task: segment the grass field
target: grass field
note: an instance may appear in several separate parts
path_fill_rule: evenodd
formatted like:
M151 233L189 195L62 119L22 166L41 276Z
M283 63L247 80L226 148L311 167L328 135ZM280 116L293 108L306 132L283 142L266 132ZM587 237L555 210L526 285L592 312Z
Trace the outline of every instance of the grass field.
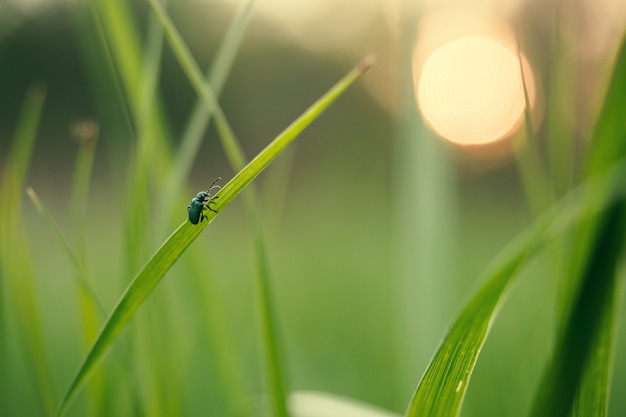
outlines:
M277 417L504 416L621 416L626 414L626 322L623 318L626 197L626 47L623 22L613 23L616 34L593 62L584 59L567 9L549 19L529 5L511 21L535 79L537 105L525 106L508 145L458 146L441 139L422 118L414 89L414 48L424 36L426 11L400 7L398 14L368 20L342 3L302 31L319 24L319 43L298 43L296 14L284 22L293 36L272 27L266 7L252 0L229 3L96 0L58 2L30 12L16 1L0 7L0 302L0 416L273 416ZM205 221L193 226L187 219L189 201L218 177L220 188ZM343 13L361 23L361 30L337 27ZM527 78L520 86L528 103L531 92Z

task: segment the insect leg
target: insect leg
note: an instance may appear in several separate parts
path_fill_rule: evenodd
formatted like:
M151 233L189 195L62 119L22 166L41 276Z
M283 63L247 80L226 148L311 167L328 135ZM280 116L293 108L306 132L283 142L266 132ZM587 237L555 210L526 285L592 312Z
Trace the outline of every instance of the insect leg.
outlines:
M211 211L216 212L214 213L218 213L220 212L210 207L211 202L212 203L215 204L215 201L212 200L219 198L219 196L214 196L205 204L207 208Z

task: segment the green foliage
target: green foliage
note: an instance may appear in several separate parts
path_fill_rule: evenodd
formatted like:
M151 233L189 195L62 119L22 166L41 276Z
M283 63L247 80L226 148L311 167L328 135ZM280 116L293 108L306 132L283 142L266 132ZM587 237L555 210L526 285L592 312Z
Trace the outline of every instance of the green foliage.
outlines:
M96 0L85 5L90 18L75 27L101 112L125 119L114 126L133 138L119 181L125 188L123 213L116 213L124 232L113 240L121 247L121 272L94 268L94 264L118 263L116 252L89 233L109 206L95 207L90 198L100 193L92 182L98 131L79 144L65 219L41 199L27 184L46 93L40 85L29 90L0 180L0 415L24 414L49 415L198 415L302 417L396 417L398 413L336 395L299 390L323 383L398 411L407 404L407 383L413 390L420 364L406 361L432 354L431 340L441 334L448 292L460 291L444 280L449 276L468 275L463 269L469 255L442 252L461 238L461 225L455 223L460 205L452 158L444 145L430 137L418 118L408 73L400 84L403 110L392 157L391 197L340 186L314 199L321 204L300 217L284 210L282 197L268 202L272 210L264 210L255 178L373 64L367 57L249 161L219 101L254 10L255 0L245 0L235 15L205 75L161 1L148 0L147 16L135 16L135 4L120 0ZM550 331L554 340L540 380L533 380L530 416L607 416L618 333L618 319L625 287L623 257L626 228L626 98L626 40L622 41L587 153L590 157L579 174L575 167L574 129L558 112L564 99L572 100L575 74L561 74L572 59L557 22L551 48L552 62L546 109L546 159L529 110L524 114L527 146L517 148L517 169L534 220L498 253L479 277L476 290L453 318L406 407L406 417L452 417L479 410L462 410L481 352L507 299L538 255L545 255L551 267L542 269L542 278L554 284L559 295L551 301L557 322ZM205 221L196 226L185 221L164 238L186 215L181 199L190 200L187 183L211 120L235 176L222 187ZM177 143L159 88L166 55L171 51L197 97ZM47 231L38 226L22 203L24 189L50 230L74 280L50 282L51 259L37 259L31 248L46 245ZM285 228L294 227L328 252L290 242L278 265L269 262L280 241L265 231L264 212ZM39 285L78 294L77 320L59 325L45 316L63 307L41 296ZM233 201L240 192L249 222L228 222L231 228L249 229L254 251L249 255L240 241L241 230L220 231L214 218L238 213ZM295 157L292 153L283 170L274 172L272 195L283 196ZM50 360L68 338L58 327L78 338L86 353L69 346L61 359ZM325 149L325 157L339 156L350 176L352 167L338 144ZM372 259L383 251L390 264L371 271ZM314 187L326 188L327 175L316 166ZM381 307L375 301L394 285L397 291ZM252 304L253 326L238 317ZM354 145L357 153L370 146L366 138ZM101 366L110 353L121 355L109 366ZM55 388L61 381L68 389L60 400ZM359 202L355 209L340 202L350 197ZM296 353L286 354L285 344L295 341ZM77 372L69 380L68 372L82 356ZM253 272L245 271L247 256L253 257ZM309 190L297 189L293 201L303 198ZM406 50L412 50L414 35L406 36ZM211 223L210 242L200 234ZM247 326L260 340L250 344ZM347 362L355 368L348 372L337 371ZM239 277L252 276L252 289ZM64 220L71 224L71 233L63 232ZM496 238L485 237L486 245L499 243ZM166 274L185 277L163 281ZM408 51L402 72L410 67ZM203 398L190 406L190 396ZM327 335L315 326L329 326ZM384 236L390 224L394 236ZM118 300L110 309L111 293ZM229 280L219 280L226 269Z
M287 146L334 101L371 66L371 60L365 60L331 89L286 129L215 195L214 211L205 210L206 221L194 226L186 221L167 239L132 281L113 311L73 380L65 396L58 414L63 415L79 390L91 376L133 315L158 284L166 273L207 225L211 223L219 211L220 212Z
M0 188L0 262L0 303L3 307L8 304L16 317L15 329L9 328L4 309L0 313L0 340L2 352L7 352L8 341L12 339L9 330L14 330L26 350L25 355L28 359L29 381L37 391L39 413L49 414L54 407L55 397L49 362L44 351L40 348L44 343L38 303L34 296L32 261L25 237L22 233L22 193L32 154L46 95L46 87L41 85L32 85L28 91L17 127L12 148L8 156L2 175L2 182ZM10 383L10 378L4 376L0 393L0 408L8 403L6 384ZM0 368L9 369L5 353L0 358Z
M605 183L590 182L582 194L582 220L592 217L590 207L601 202L598 234L589 250L590 254L583 272L582 283L566 324L565 330L556 347L554 358L548 367L531 415L536 416L568 416L576 402L578 415L607 415L606 397L609 380L608 375L612 357L614 322L618 309L614 307L615 298L622 296L616 290L617 268L623 245L624 209L622 175L618 169L618 176L609 176ZM459 414L462 401L482 347L498 309L515 275L546 229L545 217L535 222L533 231L524 235L501 258L492 271L486 274L485 283L454 321L421 381L407 411L407 417L426 416L455 416ZM619 150L624 138L624 120L622 99L613 92L626 82L626 41L619 53L603 111L597 125L589 177L606 170L623 154ZM550 208L546 216L562 222L563 211ZM576 270L571 270L570 282L576 282ZM618 196L605 199L600 193L608 191L609 195ZM572 210L569 202L564 209ZM597 377L591 384L590 375ZM531 123L526 115L527 127Z

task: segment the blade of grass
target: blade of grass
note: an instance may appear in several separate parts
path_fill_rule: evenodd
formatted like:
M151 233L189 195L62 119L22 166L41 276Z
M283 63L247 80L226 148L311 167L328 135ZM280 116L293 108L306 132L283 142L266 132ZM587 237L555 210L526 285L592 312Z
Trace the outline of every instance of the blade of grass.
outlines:
M608 403L613 362L615 354L615 350L617 327L624 290L625 281L623 271L621 271L621 276L618 280L614 293L605 305L601 306L602 313L598 334L593 343L590 350L592 358L584 369L579 390L574 403L572 417L599 417L606 416L608 412Z
M592 175L605 169L626 154L626 115L624 111L624 105L625 99L623 93L626 89L626 33L622 38L620 46L617 53L611 78L606 90L606 96L593 133L591 157L588 164L588 175Z
M189 284L192 286L188 300L192 300L192 304L198 306L202 327L198 332L207 342L213 353L211 360L215 370L215 378L220 391L212 393L224 399L226 409L223 414L234 417L243 417L248 415L245 404L241 399L249 396L248 386L249 382L236 346L234 334L241 330L233 327L229 321L224 320L224 301L229 301L220 297L217 282L212 275L212 269L208 266L214 262L207 258L206 251L199 246L189 248L189 270L187 274L190 278ZM202 275L195 272L203 271Z
M161 4L155 0L148 0L149 3L162 25L164 29L172 50L176 55L183 70L187 76L192 86L201 99L203 103L214 116L217 130L221 138L235 138L233 130L219 104L214 91L205 81L201 71L184 41L172 22ZM238 167L244 166L246 162L243 152L238 142L231 140L223 140L222 143L226 153L231 161L231 165Z
M211 107L207 107L203 100L199 99L195 104L182 136L181 146L176 158L174 169L165 189L163 203L164 217L168 217L174 208L174 200L170 197L180 190L191 169L193 162L197 156L203 135L211 121L212 113ZM251 17L256 0L247 0L240 8L228 29L224 38L216 54L212 65L207 76L206 83L215 93L218 98L222 91Z
M72 130L74 137L78 144L78 151L74 168L71 198L71 208L74 227L75 243L77 250L77 257L83 264L87 264L86 241L86 232L88 209L87 210L94 158L99 135L99 127L96 122L89 120L85 120L75 125Z
M254 189L246 191L244 198L249 220L252 225L257 264L257 280L259 312L261 331L265 355L265 362L272 406L275 415L282 417L287 416L283 363L281 356L277 333L277 327L270 286L269 268L261 223L257 208L258 204ZM214 115L220 138L231 165L236 170L240 170L244 165L246 158L236 137L217 101L216 95L209 84L205 82L198 66L179 33L158 1L150 0L150 4L163 25L172 48L196 92L201 97L204 104Z
M575 89L573 81L576 65L570 51L570 46L565 36L566 28L561 17L561 3L558 3L554 11L550 51L549 74L546 96L546 109L545 116L548 169L552 199L561 197L574 183L574 173L577 165L575 148L576 136L574 129L573 98ZM557 292L556 305L558 323L555 334L559 333L559 327L564 321L563 315L567 301L572 298L571 292L576 288L577 280L572 278L569 274L572 270L569 258L572 254L572 249L576 240L569 234L564 234L561 239L557 240L551 250L551 257L554 266L553 275L556 279Z
M119 147L128 145L124 139L133 129L133 125L130 108L126 99L122 82L109 44L101 17L93 1L81 7L77 5L72 8L76 37L78 41L80 56L85 67L91 89L95 97L95 103L100 124L107 126L107 140L102 143L107 149L109 155L116 155L122 153ZM126 174L117 169L111 170L120 178Z
M258 307L258 314L261 330L262 341L265 358L264 364L270 393L270 400L274 414L278 417L287 417L284 362L281 358L276 320L274 310L270 285L269 268L260 218L257 209L257 200L253 187L244 193L244 200L249 220L253 230L254 246L256 254L257 270L256 279ZM230 163L235 171L239 171L244 167L246 159L240 144L224 114L210 85L204 82L203 76L198 66L181 36L161 5L157 0L151 0L150 4L161 22L167 34L170 44L180 63L204 105L214 114L219 135Z
M122 296L72 381L59 409L58 415L63 415L79 391L88 380L111 348L128 322L170 268L205 227L212 222L217 213L206 210L207 221L194 225L186 221L167 239L132 281ZM264 169L313 121L372 65L371 59L366 59L344 77L280 134L241 171L216 194L215 204L211 207L218 212L225 207Z
M538 147L539 142L532 121L532 105L528 91L528 76L533 74L526 74L521 49L519 37L516 37L516 43L521 83L525 105L524 110L524 137L525 141L523 146L515 146L516 164L526 196L533 214L540 214L553 200L551 199L547 181L545 181L546 173L541 161L540 153Z
M169 147L170 138L165 116L158 95L148 102L150 114L147 118L144 113L146 109L146 82L153 82L150 77L150 72L154 70L157 75L159 67L151 68L146 66L147 62L141 59L146 56L142 52L136 22L130 10L129 3L122 0L99 0L92 3L94 8L97 19L102 26L108 48L114 59L136 129L143 125L146 131L138 134L145 134L150 140L145 144L148 155L153 162L147 167L150 171L151 178L156 178L159 183L164 182L167 174L171 171L172 164ZM150 53L159 48L158 40L154 42L154 32L149 35L148 43L157 47L149 49Z
M289 182L292 177L291 173L295 159L297 146L296 144L284 152L283 156L274 165L272 170L266 174L262 194L265 198L266 203L264 212L271 216L268 228L271 230L278 230L283 219L286 198L289 187L288 186Z
M393 140L391 195L393 199L391 216L393 223L392 276L394 276L397 323L394 371L396 375L393 392L398 403L405 402L414 387L416 373L424 368L436 347L450 311L449 279L455 276L457 265L448 260L456 257L458 237L456 232L459 218L458 186L453 159L448 147L428 129L420 115L416 101L413 59L416 40L420 34L418 22L423 16L417 1L399 1L399 28L401 32L399 73L396 91L402 113Z
M205 299L203 303L210 312L206 321L208 333L215 350L213 361L218 365L216 373L231 415L241 415L240 399L245 396L245 384L239 358L235 356L231 345L232 337L231 330L214 313L222 310L223 300L214 295L212 279L204 274L197 282L203 289ZM202 99L198 99L185 128L174 168L165 187L164 192L160 193L163 197L157 219L157 237L164 235L169 220L172 216L175 209L179 209L175 196L185 189L183 183L188 175L194 160L197 156L203 135L211 120L212 113ZM252 13L255 0L247 0L240 7L228 29L215 56L207 77L207 84L213 87L218 96L221 92L242 40ZM191 255L199 266L206 263L205 254L200 259L198 251L192 251ZM234 167L234 172L239 171L242 167ZM206 272L206 266L198 269Z
M239 360L235 357L229 343L232 339L229 328L214 313L221 311L220 305L223 301L214 295L212 281L205 276L198 280L198 284L204 289L202 293L212 298L203 302L208 310L207 327L216 352L214 361L218 364L218 379L224 387L224 392L232 415L241 415L241 408L240 399L244 392L245 384L241 376ZM183 183L188 175L194 160L197 156L203 135L211 120L212 113L202 99L198 99L184 130L181 142L181 147L176 157L175 167L162 195L164 197L160 207L161 211L160 221L156 224L164 226L176 207L176 199L170 198L184 188ZM247 0L240 7L228 29L211 65L206 82L219 95L222 90L244 35L251 16L255 0ZM195 263L202 266L206 261L204 256ZM240 170L242 166L234 168L234 172ZM206 265L200 269L206 270ZM163 234L158 231L157 236Z
M169 151L162 142L153 140L153 132L161 128L160 121L156 119L159 101L158 90L163 44L163 30L157 18L151 14L149 16L142 62L137 121L137 152L132 163L133 175L130 179L131 188L128 198L130 204L127 216L127 230L136 229L126 242L135 257L130 259L128 277L134 275L148 256L157 226L154 220L156 216L150 208L149 187L150 182L161 188L168 174L163 175L170 167L157 167L164 172L155 175L153 158L160 153L169 156ZM144 412L155 417L175 414L180 408L178 391L173 391L167 387L181 380L180 367L171 365L172 356L163 353L174 351L176 342L173 338L165 338L156 343L150 341L150 335L156 336L155 332L169 332L169 319L173 314L174 294L170 291L165 291L158 301L162 308L153 310L151 315L135 322L136 327L133 333L133 360L139 372L134 374L140 387L138 397ZM167 369L168 373L159 372L158 369ZM154 322L160 322L160 327L155 326Z
M129 185L127 202L126 223L125 229L127 233L125 241L127 248L127 268L128 276L132 276L141 266L148 252L148 236L150 217L148 190L149 174L149 167L153 165L155 141L153 136L155 130L160 129L159 123L155 118L155 103L158 99L157 88L161 65L161 60L163 37L163 31L158 21L154 16L149 16L147 39L141 71L135 114L137 137L136 149L131 158L130 167L130 174L127 181ZM125 12L122 7L118 13ZM167 169L167 165L160 170Z
M54 388L52 382L49 363L46 354L34 282L28 246L26 239L28 234L23 227L22 218L22 191L30 163L46 95L46 87L36 84L29 87L14 138L13 146L10 152L4 169L0 191L0 224L2 231L0 235L0 303L4 307L1 311L0 322L1 369L7 369L6 342L6 333L4 311L6 304L13 310L20 344L26 361L26 368L42 414L50 414L54 408ZM6 388L2 386L1 395L0 407L10 404L11 400L6 394ZM12 378L3 371L0 377L3 385L12 383Z
M453 322L420 382L406 412L406 417L452 417L458 415L471 376L483 345L500 306L518 271L530 256L535 254L553 239L558 237L567 230L592 217L616 202L625 198L626 186L615 187L616 182L626 174L626 161L622 161L619 165L587 181L572 191L550 208L527 229L511 242L493 261L482 275L482 284ZM594 196L593 201L588 199L589 195Z
M249 220L252 225L257 266L257 278L256 282L257 292L258 313L265 356L265 364L273 413L276 417L288 417L287 404L286 373L284 361L279 340L277 320L274 307L273 294L271 290L269 267L259 212L254 208L258 206L255 190L250 189L244 194Z
M423 377L408 407L407 416L456 416L459 412L466 389L481 349L488 334L492 322L518 268L524 264L525 258L536 252L549 237L558 236L560 232L605 210L623 198L623 160L618 167L610 165L617 159L614 153L608 151L604 142L623 138L623 131L626 127L624 115L616 110L621 104L619 94L611 88L596 132L603 134L594 136L606 139L600 143L592 160L589 179L550 209L532 225L530 229L515 239L495 261L486 276L486 281L455 320ZM609 84L613 87L621 85L626 87L626 54L623 45L613 75L624 79ZM566 398L559 396L549 398L540 396L541 400L548 401L535 410L560 410L559 406L550 402L567 402ZM551 385L562 383L562 378L551 378ZM619 146L626 147L623 140L618 140ZM611 175L605 175L604 170L610 170ZM609 112L613 117L607 117L605 112ZM541 415L555 415L549 412ZM556 365L563 371L564 366ZM558 373L550 371L555 377Z
M537 395L531 415L537 417L543 416L566 417L570 415L576 397L581 398L577 412L587 416L605 416L607 411L608 375L612 355L608 353L610 345L602 345L603 339L609 335L603 327L612 328L616 283L615 279L618 259L622 251L626 229L625 213L626 205L622 202L611 208L605 216L584 275L583 284L579 291L578 298L570 315L564 335L560 339ZM587 384L587 392L578 391L586 368L602 372L602 378ZM604 401L597 402L601 397Z
M535 399L531 416L551 415L556 417L569 415L577 403L577 413L584 415L604 416L607 412L608 375L613 357L609 331L613 326L615 310L611 307L618 283L617 267L625 244L626 220L626 203L621 202L611 207L580 229L577 242L583 262L579 280L577 268L572 270L571 278L576 284L572 306L566 318L564 330L560 336L551 362L546 369L542 383ZM619 48L603 107L594 130L591 153L587 171L589 176L605 171L617 158L623 158L626 153L626 121L625 100L617 91L626 87L626 33ZM585 379L585 374L598 372L603 375L593 383ZM617 179L614 187L621 187L623 180Z
M90 270L84 261L79 258L72 249L60 230L58 226L45 207L34 190L30 187L27 187L26 192L31 201L37 210L48 224L53 234L63 248L73 264L76 268L79 274L77 275L79 286L88 294L93 305L97 307L102 318L106 315L106 310L93 286L95 280Z
M74 167L71 196L70 200L74 227L74 243L76 250L76 258L83 265L85 270L90 271L87 256L87 221L89 194L91 183L94 159L99 135L99 125L91 120L83 120L72 127L72 134L78 145L78 151ZM80 295L81 317L84 330L84 339L85 349L97 337L97 333L101 324L106 317L106 310L97 296L94 301L95 290L93 295L81 286ZM88 414L92 416L107 413L106 407L104 379L102 375L95 375L89 391ZM95 278L90 283L95 286Z
M555 197L561 197L573 184L576 161L576 137L573 120L575 120L575 91L576 67L572 49L572 43L568 36L568 28L561 17L563 3L557 3L554 14L549 59L549 65L548 82L546 98L545 124L547 129L547 154L549 163L552 192Z

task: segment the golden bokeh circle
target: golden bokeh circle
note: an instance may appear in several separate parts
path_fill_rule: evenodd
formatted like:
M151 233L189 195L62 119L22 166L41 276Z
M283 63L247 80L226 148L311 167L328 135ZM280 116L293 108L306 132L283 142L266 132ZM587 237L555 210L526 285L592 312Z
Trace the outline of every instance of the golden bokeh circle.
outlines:
M424 63L418 75L414 73L417 99L419 107L427 123L442 137L454 143L462 145L477 145L491 143L508 137L520 126L524 116L525 101L522 77L518 54L503 44L485 36L463 36L439 47L430 54ZM522 58L524 69L524 77L531 105L536 95L532 73L526 60Z

